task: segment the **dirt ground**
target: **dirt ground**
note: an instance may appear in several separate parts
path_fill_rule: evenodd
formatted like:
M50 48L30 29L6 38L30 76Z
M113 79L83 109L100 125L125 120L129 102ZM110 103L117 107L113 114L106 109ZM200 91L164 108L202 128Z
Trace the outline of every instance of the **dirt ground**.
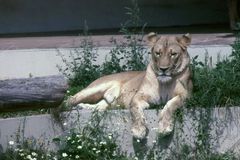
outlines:
M82 36L40 36L38 37L10 37L0 38L0 50L24 49L43 48L65 48L78 47L81 41L84 37ZM235 38L233 33L210 33L206 34L192 34L192 45L229 45L233 43L235 39ZM109 46L113 45L110 42L111 38L113 38L119 41L124 41L123 35L94 35L96 36L91 36L91 37L93 41L96 46ZM175 35L177 34L172 34Z

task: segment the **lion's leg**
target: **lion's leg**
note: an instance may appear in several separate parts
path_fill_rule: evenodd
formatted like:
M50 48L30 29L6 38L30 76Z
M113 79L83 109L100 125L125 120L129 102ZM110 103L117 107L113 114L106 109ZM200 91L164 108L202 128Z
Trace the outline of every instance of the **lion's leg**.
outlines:
M68 105L71 106L75 106L80 103L86 102L87 103L93 103L93 101L98 101L101 96L103 100L104 99L109 103L111 103L111 96L108 96L113 92L111 91L115 89L113 88L117 88L116 86L120 87L117 82L107 82L109 83L104 83L94 86L86 88L82 90L73 96L70 97L68 101ZM118 89L115 94L112 94L114 97L117 96L118 90L120 90L120 89ZM119 94L118 95L119 97Z
M104 94L104 96L103 96L107 104L108 102L109 106L113 106L116 105L117 101L118 97L119 99L121 89L120 85L117 83L116 83L110 87Z
M168 133L172 132L174 126L173 121L174 123L173 116L175 111L179 108L184 105L184 103L188 96L188 92L187 91L182 85L178 85L177 88L177 90L175 92L179 93L174 95L176 96L169 100L160 113L159 118L160 116L159 125L159 132L163 134L170 134ZM180 91L182 92L177 92Z
M132 119L132 131L133 135L135 138L139 138L141 139L145 137L147 133L147 129L145 119L144 113L144 109L149 107L149 104L144 100L139 97L137 97L135 96L132 101L130 108L130 111Z
M159 115L160 119L159 120L159 132L163 134L170 134L168 133L172 132L174 125L173 123L174 119L173 121L173 116L174 112L182 105L179 103L182 103L182 98L179 97L181 96L177 96L173 98L169 101L167 103L161 111Z
M96 104L79 104L79 106L80 106L87 109L95 109L99 111L105 111L108 107L116 105L117 101L116 101L120 94L120 86L118 85L114 85L106 91L103 96L104 99L103 99L99 102Z
M100 90L97 89L99 88L86 88L82 90L73 96L70 96L67 102L69 106L75 106L84 101L90 97L95 95L97 94L101 94Z
M105 111L109 105L104 99L102 100L96 104L91 104L83 103L79 103L77 106L81 108L89 109L101 111Z
M118 83L114 83L107 89L106 90L103 95L103 99L101 100L96 104L80 103L79 102L87 96L93 96L96 92L97 91L96 89L92 90L91 89L86 89L80 92L73 97L76 100L75 103L79 103L78 105L78 106L82 108L91 109L95 110L96 109L100 111L103 111L107 109L107 108L116 104L116 101L120 94L120 85ZM89 91L90 95L87 95ZM85 93L86 95L83 94ZM91 92L92 91L92 94Z

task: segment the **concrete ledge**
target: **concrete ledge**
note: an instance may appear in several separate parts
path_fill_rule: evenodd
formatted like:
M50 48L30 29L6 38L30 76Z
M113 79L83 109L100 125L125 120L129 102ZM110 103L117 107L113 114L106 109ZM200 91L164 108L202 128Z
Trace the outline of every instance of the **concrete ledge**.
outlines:
M67 118L61 123L56 122L50 115L41 115L25 117L4 119L0 119L0 148L4 150L8 146L8 142L12 140L15 141L17 136L21 140L28 138L32 138L36 139L38 143L43 144L48 148L53 149L57 146L51 143L53 138L59 135L61 135L69 131L69 129L81 127L88 123L92 112L88 110L79 110L64 114ZM214 108L210 114L211 120L209 122L209 127L210 135L209 142L211 145L213 152L220 152L233 151L240 154L240 107L232 107L230 108ZM158 113L156 110L145 110L149 132L147 139L144 143L138 143L132 137L130 130L131 125L130 114L128 110L110 110L103 119L103 123L107 124L107 132L116 133L119 135L118 142L123 151L127 151L129 153L136 153L144 151L144 149L149 148L155 145L157 137ZM193 150L196 139L198 124L200 124L201 119L201 115L206 115L207 110L203 109L184 109L182 122L178 121L175 122L175 128L173 133L169 136L160 139L158 144L162 151L168 153L174 149L179 149L181 145L186 144L191 145Z
M0 38L0 79L25 78L31 76L35 77L46 76L61 74L58 70L57 65L64 66L60 56L56 56L59 50L67 59L69 57L71 50L74 54L74 49L80 46L81 43L85 37L83 36L60 36L58 37L30 37L8 38ZM213 63L216 63L218 55L222 58L228 57L232 53L232 49L231 44L233 44L235 39L234 35L231 33L217 33L213 34L193 34L192 45L188 49L189 53L191 57L198 55L200 60L204 61L204 57L206 52L212 57ZM126 40L123 35L101 35L97 36L90 36L93 42L99 56L96 63L100 64L105 60L105 56L108 55L110 50L114 47L112 43L109 42L112 37L120 43Z
M56 66L58 65L65 66L65 65L62 61L60 56L57 56L59 50L66 58L69 58L71 50L74 54L74 48L61 48L57 49L53 48L47 49L30 49L8 50L0 50L0 79L24 78L28 78L30 76L37 77L55 75L61 74ZM199 56L199 61L204 61L205 57L205 53L208 53L212 60L213 64L216 64L219 54L222 59L229 56L232 52L232 47L229 45L192 45L187 49L191 57ZM105 58L113 47L99 47L95 49L99 55L96 64L102 64L105 60Z

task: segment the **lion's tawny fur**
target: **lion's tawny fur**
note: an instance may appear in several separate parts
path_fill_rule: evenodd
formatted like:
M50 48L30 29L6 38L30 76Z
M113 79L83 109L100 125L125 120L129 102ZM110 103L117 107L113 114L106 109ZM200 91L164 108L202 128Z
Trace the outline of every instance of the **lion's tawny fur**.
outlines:
M93 82L87 87L69 99L69 105L78 105L82 107L103 110L107 109L109 107L121 106L130 109L132 120L132 132L135 137L142 138L146 136L147 132L147 128L144 115L143 110L153 104L158 105L164 103L166 103L159 116L159 132L165 134L170 133L173 129L173 114L177 108L181 107L190 95L192 88L191 74L189 66L190 60L189 56L187 52L187 46L191 43L191 38L188 34L181 37L167 36L158 37L155 33L149 33L148 39L151 50L151 57L150 62L147 67L146 71L132 71L114 74L102 77Z

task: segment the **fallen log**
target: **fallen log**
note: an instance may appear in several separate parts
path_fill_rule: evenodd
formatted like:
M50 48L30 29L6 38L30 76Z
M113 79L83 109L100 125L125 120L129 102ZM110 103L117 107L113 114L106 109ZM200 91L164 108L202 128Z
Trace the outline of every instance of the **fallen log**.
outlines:
M45 108L56 107L62 103L63 99L68 87L67 82L67 80L62 76L48 76L46 77L27 78L21 79L17 79L1 80L0 83L0 112L12 111L21 110L35 109L40 108Z

